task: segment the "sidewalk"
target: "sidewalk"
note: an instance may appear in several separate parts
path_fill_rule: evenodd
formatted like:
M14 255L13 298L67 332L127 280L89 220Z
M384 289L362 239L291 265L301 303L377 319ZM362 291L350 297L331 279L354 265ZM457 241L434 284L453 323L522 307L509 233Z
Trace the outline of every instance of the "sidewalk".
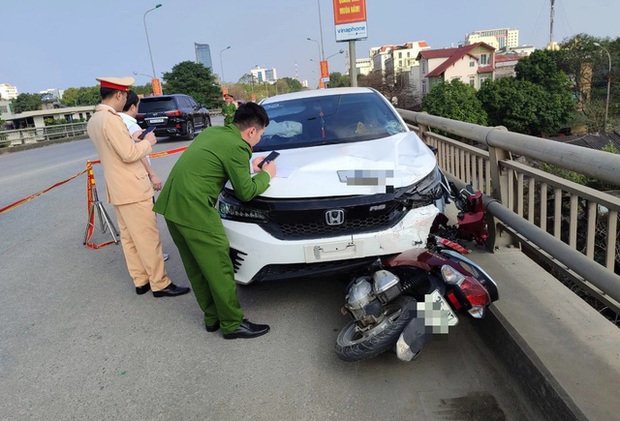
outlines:
M580 298L517 249L507 249L492 254L479 249L468 256L487 271L498 284L501 299L492 305L492 314L479 325L479 332L489 346L495 349L515 379L532 402L538 404L547 420L617 420L620 413L620 401L616 395L620 387L620 330Z

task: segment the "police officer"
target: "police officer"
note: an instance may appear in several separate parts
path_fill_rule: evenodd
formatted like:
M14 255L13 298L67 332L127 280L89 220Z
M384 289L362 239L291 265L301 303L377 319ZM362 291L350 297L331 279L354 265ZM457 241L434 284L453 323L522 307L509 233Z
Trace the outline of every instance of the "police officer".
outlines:
M100 83L101 102L88 122L87 131L96 148L103 167L108 202L113 205L119 224L122 247L129 273L133 280L137 295L143 295L151 289L154 297L176 296L188 293L190 288L177 286L168 278L164 265L161 242L156 220L156 215L152 209L154 192L146 170L141 161L151 151L156 139L153 133L148 133L142 141L138 139L141 131L136 132L132 138L118 112L122 111L127 99L129 87L134 81L133 77L118 78L106 77L97 79Z
M251 162L256 175L252 176L248 164L252 154L252 149L260 140L269 119L263 107L254 103L248 103L239 106L234 115L233 123L225 126L213 126L202 131L183 153L173 167L154 207L154 211L164 216L172 238L178 249L198 303L204 314L206 331L213 332L221 328L224 338L228 339L257 337L270 331L268 325L255 324L245 319L237 297L233 266L229 256L229 244L221 219L215 207L219 194L229 179L239 200L249 201L268 189L270 179L277 173L274 161L258 167L263 158L256 158Z

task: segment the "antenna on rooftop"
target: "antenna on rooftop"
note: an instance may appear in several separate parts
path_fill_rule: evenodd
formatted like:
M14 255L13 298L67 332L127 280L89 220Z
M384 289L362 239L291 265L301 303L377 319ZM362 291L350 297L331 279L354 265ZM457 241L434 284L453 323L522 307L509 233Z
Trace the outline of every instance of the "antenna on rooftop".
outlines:
M555 0L550 0L551 4L550 15L550 38L549 40L550 46L553 42L553 34L554 14L554 6Z

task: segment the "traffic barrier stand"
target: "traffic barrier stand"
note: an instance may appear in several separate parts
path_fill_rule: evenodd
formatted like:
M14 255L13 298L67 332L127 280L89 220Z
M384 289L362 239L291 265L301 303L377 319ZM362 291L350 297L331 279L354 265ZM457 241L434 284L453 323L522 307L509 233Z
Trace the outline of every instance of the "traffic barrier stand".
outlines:
M118 245L119 241L119 232L113 223L102 202L99 200L92 168L92 163L98 163L101 161L87 161L87 184L88 218L83 244L89 248L96 249L101 248L113 243ZM98 245L89 242L93 234L95 226L95 213L97 213L100 224L100 228L103 234L109 230L112 240Z

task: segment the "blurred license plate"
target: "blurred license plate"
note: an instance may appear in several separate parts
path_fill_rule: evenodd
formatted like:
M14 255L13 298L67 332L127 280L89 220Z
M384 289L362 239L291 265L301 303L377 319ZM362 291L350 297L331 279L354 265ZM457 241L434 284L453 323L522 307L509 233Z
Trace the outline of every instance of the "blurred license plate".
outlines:
M147 121L150 123L160 123L164 122L164 119L163 118L160 118L156 119L151 119Z
M455 326L458 322L458 318L449 305L438 290L435 290L430 294L425 295L424 302L417 302L418 313L424 314L425 325L433 328L433 333L447 333L449 326Z
M316 245L308 245L304 246L305 259L306 263L309 263L323 261L329 261L353 258L358 256L362 253L363 241L359 240L353 242L335 242Z

